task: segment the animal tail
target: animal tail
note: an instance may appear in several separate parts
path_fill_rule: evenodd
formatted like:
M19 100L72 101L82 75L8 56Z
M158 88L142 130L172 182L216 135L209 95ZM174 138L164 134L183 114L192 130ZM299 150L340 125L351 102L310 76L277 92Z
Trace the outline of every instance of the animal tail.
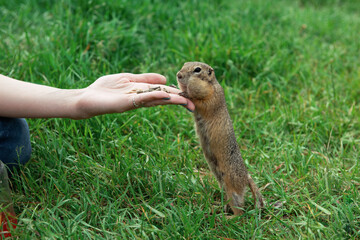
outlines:
M251 190L254 200L255 205L259 208L263 208L265 205L265 203L261 194L258 188L250 175L248 175L248 180L249 186Z

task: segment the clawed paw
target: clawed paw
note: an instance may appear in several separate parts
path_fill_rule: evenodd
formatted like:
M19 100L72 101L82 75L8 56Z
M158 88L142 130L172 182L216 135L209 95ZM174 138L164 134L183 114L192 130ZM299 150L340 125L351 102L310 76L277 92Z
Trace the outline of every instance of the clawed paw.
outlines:
M189 98L188 99L190 98L187 92L182 92L177 95L181 96L185 98Z

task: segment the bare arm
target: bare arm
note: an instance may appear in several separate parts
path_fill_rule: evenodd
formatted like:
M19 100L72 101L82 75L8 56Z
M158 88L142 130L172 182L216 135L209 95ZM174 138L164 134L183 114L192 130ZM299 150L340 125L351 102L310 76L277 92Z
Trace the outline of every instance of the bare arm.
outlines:
M164 86L166 79L162 75L149 73L145 74L140 74L120 73L122 74L107 75L99 78L92 84L86 88L80 89L62 89L20 81L1 75L0 76L0 116L5 117L46 118L50 118L54 117L78 119L89 118L93 116L110 113L119 113L134 109L137 106L146 107L169 104L181 104L193 111L195 107L191 101L178 95L180 90L173 88ZM133 91L139 89L146 90L152 87L161 85L170 92L158 91L137 94Z

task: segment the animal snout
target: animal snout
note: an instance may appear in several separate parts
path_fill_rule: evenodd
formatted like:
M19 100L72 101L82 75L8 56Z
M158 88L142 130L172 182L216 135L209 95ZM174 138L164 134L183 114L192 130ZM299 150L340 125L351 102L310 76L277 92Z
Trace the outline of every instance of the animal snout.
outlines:
M177 78L180 79L184 78L183 77L183 74L182 76L181 72L178 72L177 74Z

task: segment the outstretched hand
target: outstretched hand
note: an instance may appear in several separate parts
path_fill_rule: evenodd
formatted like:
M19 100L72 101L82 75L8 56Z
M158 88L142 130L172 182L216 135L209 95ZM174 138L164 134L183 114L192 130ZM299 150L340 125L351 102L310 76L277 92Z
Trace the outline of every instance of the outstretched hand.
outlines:
M83 90L83 91L78 102L78 108L81 113L81 118L88 118L97 115L109 113L119 113L141 107L150 107L160 105L172 104L177 105L182 105L192 112L196 108L190 100L178 95L182 91L178 89L164 85L166 82L166 78L160 74L150 73L141 74L121 73L119 74L107 75L99 78L92 84ZM146 92L138 94L136 92L140 90L145 91L158 86L162 89L166 89L166 91L158 91Z
M166 81L165 77L159 74L151 73L142 74L120 73L121 74L108 75L101 77L88 87L81 89L61 89L17 80L0 74L0 112L2 117L29 118L65 118L80 119L89 118L98 115L110 113L119 113L141 107L148 107L169 104L175 104L182 105L192 112L196 108L190 100L178 95L182 91L165 85ZM167 89L165 91L148 91L148 90L159 86L161 90ZM143 92L138 95L137 92Z

